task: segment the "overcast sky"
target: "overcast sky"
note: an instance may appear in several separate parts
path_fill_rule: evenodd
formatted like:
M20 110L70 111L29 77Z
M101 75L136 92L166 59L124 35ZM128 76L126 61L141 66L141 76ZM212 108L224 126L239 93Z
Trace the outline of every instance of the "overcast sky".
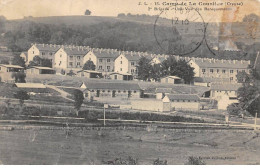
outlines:
M0 0L0 15L4 15L8 19L19 19L25 16L41 17L46 16L55 16L78 15L83 15L85 10L88 9L93 13L90 15L99 16L115 16L119 13L146 14L154 15L160 12L148 12L147 6L139 6L138 3L146 1L144 2L150 3L156 1L161 2L179 2L182 0L117 0ZM240 20L245 16L253 12L260 15L260 5L259 0L228 0L230 2L244 2L243 6L237 7L233 10L228 12L209 12L201 11L201 15L203 16L206 21L209 20L235 21ZM188 0L194 2L214 2L214 0ZM220 2L228 1L226 0L218 0Z

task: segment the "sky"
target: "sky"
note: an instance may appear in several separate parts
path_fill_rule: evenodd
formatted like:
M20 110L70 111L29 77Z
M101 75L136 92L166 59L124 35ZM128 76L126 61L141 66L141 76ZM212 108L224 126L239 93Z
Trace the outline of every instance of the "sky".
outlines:
M138 5L139 2L143 3L145 2L150 4L156 1L160 2L161 4L164 2L176 2L187 1L185 0L0 0L0 15L6 16L5 17L10 20L13 19L20 19L26 16L40 17L51 16L83 15L86 9L88 9L92 12L91 15L98 16L117 16L118 13L147 14L154 15L161 13L158 11L148 11L148 6ZM260 0L216 0L215 2L235 2L238 3L243 2L243 6L238 6L232 7L233 10L225 12L204 11L200 11L202 16L207 20L239 21L245 16L253 12L260 16ZM214 2L213 0L186 0L192 2ZM204 7L197 5L193 7Z

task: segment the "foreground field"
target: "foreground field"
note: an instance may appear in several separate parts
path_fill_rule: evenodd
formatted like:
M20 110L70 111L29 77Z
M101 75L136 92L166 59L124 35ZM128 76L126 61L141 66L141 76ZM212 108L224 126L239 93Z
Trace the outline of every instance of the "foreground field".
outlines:
M67 135L65 130L26 130L0 131L0 152L1 164L104 164L117 158L127 158L130 156L138 159L137 164L153 164L153 161L159 158L163 160L167 160L168 164L185 164L188 160L189 156L201 157L206 164L260 164L260 139L257 134L252 131L244 130L213 130L153 129L134 128L122 129L115 129L108 128L107 130L79 129L72 130Z

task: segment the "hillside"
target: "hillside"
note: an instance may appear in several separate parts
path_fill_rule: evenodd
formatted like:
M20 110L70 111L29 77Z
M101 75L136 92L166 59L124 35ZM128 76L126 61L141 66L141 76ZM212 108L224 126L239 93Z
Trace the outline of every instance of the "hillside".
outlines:
M139 51L160 54L171 54L171 48L165 49L161 49L157 43L154 34L154 23L157 16L139 15L130 15L132 16L114 17L88 16L64 16L42 17L37 18L31 17L27 17L23 19L17 20L6 21L5 26L6 33L0 38L0 42L6 44L13 51L20 52L25 51L30 47L31 43L69 44L102 48L111 48L120 50ZM259 38L254 39L246 38L242 36L238 38L232 38L224 36L225 32L220 32L219 24L213 23L209 23L206 35L207 41L214 45L209 45L204 41L200 47L194 52L185 56L206 57L221 59L249 59L253 61L256 55L257 48L252 49L251 45L259 40ZM166 45L170 43L172 39L180 37L180 32L176 31L174 35L172 33L172 25L166 24L167 19L161 22L160 28L164 34ZM231 51L234 43L236 46L238 42L240 47L234 47L240 49L245 47L245 52L218 52L212 53L213 46L226 47L226 43L231 41L232 43L229 47ZM238 34L244 34L245 30L245 23L225 23L224 26L233 26L232 30ZM200 36L192 31L192 28L185 33L182 32L181 36L185 35L187 40L192 37ZM194 27L194 24L199 24L190 22L190 27ZM250 50L250 54L246 55L244 54ZM184 42L186 45L190 44L190 42ZM184 41L183 37L180 41Z

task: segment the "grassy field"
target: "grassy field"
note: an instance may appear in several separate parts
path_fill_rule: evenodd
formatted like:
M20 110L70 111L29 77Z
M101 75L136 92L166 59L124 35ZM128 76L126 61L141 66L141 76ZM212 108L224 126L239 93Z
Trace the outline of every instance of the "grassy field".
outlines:
M130 157L138 159L137 164L152 164L155 159L159 158L163 160L167 160L168 164L185 164L188 160L189 156L201 157L206 164L260 164L259 154L260 156L260 139L253 131L225 130L193 130L161 129L153 130L137 128L130 128L123 130L109 128L106 130L90 130L88 129L72 130L68 136L65 130L26 130L0 131L0 152L1 156L0 161L3 164L103 164L121 157L122 159Z

